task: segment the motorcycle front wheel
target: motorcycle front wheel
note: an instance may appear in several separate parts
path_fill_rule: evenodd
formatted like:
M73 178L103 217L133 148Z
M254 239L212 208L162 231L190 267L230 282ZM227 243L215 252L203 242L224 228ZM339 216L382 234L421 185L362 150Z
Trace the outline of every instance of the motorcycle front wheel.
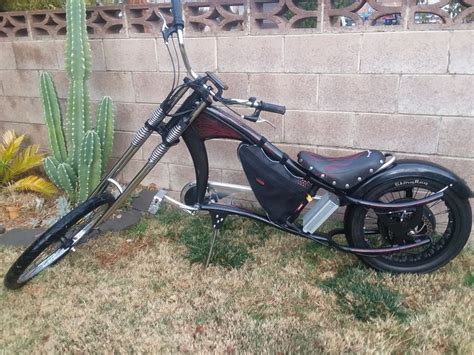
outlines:
M390 214L361 206L351 206L347 208L345 218L346 237L351 246L359 248L377 248L393 246L411 242L410 235L421 235L429 237L433 243L403 252L380 256L358 256L364 263L378 270L396 273L426 273L431 272L445 265L459 254L469 239L472 221L471 207L467 198L462 198L449 188L444 193L443 198L423 206L417 211L395 211ZM403 202L426 197L444 188L443 184L435 179L424 179L408 177L394 181L390 180L374 188L361 198L365 200L388 203L395 202ZM401 233L396 224L397 219L415 218L416 213L418 223L410 229ZM404 234L404 238L400 238L400 234Z
M90 198L75 208L69 213L58 221L34 241L13 264L8 271L5 277L4 282L5 287L12 289L17 289L21 287L38 275L49 266L56 263L71 251L71 250L77 242L88 234L95 228L96 223L108 209L115 198L107 192L102 195Z

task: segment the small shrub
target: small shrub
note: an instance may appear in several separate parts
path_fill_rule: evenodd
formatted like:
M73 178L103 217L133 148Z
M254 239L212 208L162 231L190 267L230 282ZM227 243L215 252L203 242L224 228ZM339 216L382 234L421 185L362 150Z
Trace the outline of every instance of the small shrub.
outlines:
M3 144L0 143L0 190L7 188L13 191L31 191L41 193L48 196L56 193L56 188L49 182L43 178L35 175L29 175L25 176L30 170L43 164L43 155L39 153L39 145L30 145L22 149L21 147L26 135L17 136L14 131L10 130L3 134Z

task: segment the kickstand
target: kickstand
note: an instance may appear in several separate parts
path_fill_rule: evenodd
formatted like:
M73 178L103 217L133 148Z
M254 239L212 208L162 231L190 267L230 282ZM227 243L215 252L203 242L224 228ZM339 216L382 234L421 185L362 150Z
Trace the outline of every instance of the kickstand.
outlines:
M226 213L222 213L210 212L212 222L213 232L211 239L211 242L209 250L208 257L206 263L206 269L209 265L212 257L216 239L220 233L220 230L224 223L225 219L228 215Z

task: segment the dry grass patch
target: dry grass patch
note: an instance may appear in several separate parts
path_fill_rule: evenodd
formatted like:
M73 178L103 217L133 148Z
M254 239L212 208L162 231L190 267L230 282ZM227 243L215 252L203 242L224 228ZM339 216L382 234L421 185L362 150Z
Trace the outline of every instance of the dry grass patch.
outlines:
M377 273L362 266L354 257L315 246L304 240L246 221L229 219L222 238L232 246L220 244L219 248L230 253L230 258L223 252L211 267L204 269L201 256L207 256L208 218L196 220L169 210L152 219L143 219L140 224L127 232L105 235L86 244L18 292L0 290L2 334L0 348L7 352L145 351L218 353L231 352L382 352L473 353L472 267L474 258L472 250L466 251L451 264L434 274L397 276ZM2 277L20 251L1 248L0 271ZM236 265L230 265L229 261L244 250L247 257ZM358 289L357 284L363 285L371 291L380 291L382 298ZM361 306L366 317L358 317Z

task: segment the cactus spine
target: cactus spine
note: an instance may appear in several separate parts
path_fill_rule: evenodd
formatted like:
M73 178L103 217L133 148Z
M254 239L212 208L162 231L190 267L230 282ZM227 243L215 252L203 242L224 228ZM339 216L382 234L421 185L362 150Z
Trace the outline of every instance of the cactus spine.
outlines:
M113 140L114 112L112 100L108 97L104 97L101 101L97 111L96 128L92 129L88 83L91 72L91 53L87 35L84 0L68 0L66 4L67 30L67 36L65 54L65 67L69 82L66 123L63 119L55 86L50 74L45 72L40 75L40 86L41 96L52 156L45 159L44 164L45 170L52 182L65 191L69 196L72 203L84 201L99 182L112 150Z

